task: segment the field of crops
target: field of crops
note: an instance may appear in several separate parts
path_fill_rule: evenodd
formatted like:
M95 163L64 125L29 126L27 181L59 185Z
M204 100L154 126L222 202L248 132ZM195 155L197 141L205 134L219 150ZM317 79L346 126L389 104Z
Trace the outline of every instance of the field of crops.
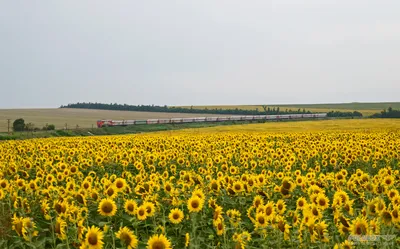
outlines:
M289 110L296 111L299 109L303 110L303 107L306 111L317 112L326 112L335 111L350 112L357 111L361 112L365 116L369 116L376 113L380 113L384 109L391 107L395 109L400 109L400 102L383 102L381 103L377 102L375 103L348 103L326 104L297 104L275 105L266 105L271 108L275 108L279 107L281 111ZM213 109L233 109L254 110L258 109L260 111L264 110L262 105L211 105L209 106L194 106L191 108L198 109L206 109L204 108ZM184 106L182 107L190 108L190 106Z
M341 121L340 125L331 124L332 128L325 121L266 124L241 126L211 128L201 132L185 131L136 135L80 138L57 138L1 142L0 147L0 248L149 248L153 249L184 248L349 248L357 246L368 248L375 242L379 248L395 248L400 246L400 198L399 191L400 123L388 120ZM363 129L351 129L355 123L351 123L341 130L338 126L346 126L344 122L358 122ZM279 131L271 132L273 124ZM297 129L304 126L320 128ZM390 128L383 122L392 122ZM253 127L258 127L252 132L247 132ZM289 126L282 130L279 125Z

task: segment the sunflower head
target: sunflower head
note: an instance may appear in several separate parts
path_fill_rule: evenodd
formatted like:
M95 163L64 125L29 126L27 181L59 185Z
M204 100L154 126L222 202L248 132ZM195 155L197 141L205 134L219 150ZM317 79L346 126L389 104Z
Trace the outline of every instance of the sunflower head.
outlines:
M121 243L129 249L134 248L136 248L138 244L138 240L136 236L129 228L125 227L121 227L117 233L116 232L116 236L119 240L120 238Z
M187 205L190 213L191 212L197 212L201 211L203 207L204 201L201 199L196 195L194 196L193 196L189 199Z
M113 216L115 215L117 210L117 206L114 200L106 198L103 198L99 204L98 208L98 212L103 216Z
M140 205L136 211L137 218L140 220L145 220L147 217L147 211L145 206L143 205L141 205L141 207Z
M183 220L184 216L183 210L182 212L180 209L176 208L171 210L169 216L168 216L170 221L174 224L178 224L179 223Z
M154 235L151 237L150 238L147 243L147 249L171 249L171 242L162 234L158 235Z
M147 201L143 203L143 205L146 209L147 215L149 217L155 216L154 215L156 211L156 207L154 203L150 202L147 202Z
M131 215L135 215L135 212L137 208L137 203L133 200L126 200L125 203L124 208L126 213L130 214Z
M89 228L86 234L85 242L87 246L91 249L100 249L102 248L104 243L103 241L103 237L104 237L103 233L98 227L92 226L93 227Z

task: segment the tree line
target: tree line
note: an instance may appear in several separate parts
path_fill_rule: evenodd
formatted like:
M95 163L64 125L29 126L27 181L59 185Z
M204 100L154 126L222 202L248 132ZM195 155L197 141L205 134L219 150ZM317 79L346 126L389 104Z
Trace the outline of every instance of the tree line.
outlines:
M346 112L342 111L330 111L332 112L328 112L327 115L329 117L361 117L363 116L361 112L355 111L351 112L351 111Z
M371 118L400 118L400 110L395 110L391 107L389 107L386 111L385 109L379 113L376 113L372 115L371 114Z
M236 108L234 109L212 108L197 109L192 106L190 108L180 107L169 107L166 105L162 106L154 105L132 105L112 103L108 104L104 103L79 102L60 106L60 108L74 108L91 109L110 110L131 111L154 112L182 113L210 114L233 115L271 115L294 114L312 114L310 110L300 109L300 108L296 110L288 109L283 110L278 107L270 107L266 105L261 105L262 109L256 108L252 110L248 110ZM362 117L362 113L357 111L351 112L332 111L328 113L328 117Z

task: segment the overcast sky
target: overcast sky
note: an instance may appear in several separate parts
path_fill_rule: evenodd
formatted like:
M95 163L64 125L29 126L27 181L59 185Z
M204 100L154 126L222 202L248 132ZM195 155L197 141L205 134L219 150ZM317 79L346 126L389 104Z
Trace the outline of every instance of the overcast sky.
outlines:
M326 103L351 102L400 101L400 1L336 0L290 0L236 1L232 0L170 1L107 1L103 0L89 1L52 0L24 1L0 1L0 108L53 107L76 102L94 102L138 104L180 105Z

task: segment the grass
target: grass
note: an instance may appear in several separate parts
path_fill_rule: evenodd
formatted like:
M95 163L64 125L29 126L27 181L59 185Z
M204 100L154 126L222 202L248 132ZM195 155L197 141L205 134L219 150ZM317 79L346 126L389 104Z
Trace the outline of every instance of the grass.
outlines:
M199 114L164 113L150 112L117 111L84 109L70 109L66 108L60 109L52 108L54 109L0 109L0 132L7 132L7 119L11 119L11 127L13 121L19 118L23 118L26 123L32 122L36 127L41 128L46 125L46 123L55 125L57 129L63 129L67 125L70 129L78 127L80 128L89 128L96 127L96 121L100 119L113 119L117 120L130 119L145 119L160 118L183 117L188 117L199 116ZM217 115L203 114L202 116L219 116Z
M305 122L300 120L282 120L278 122L274 121L265 121L259 120L257 121L237 121L215 122L195 123L173 124L162 124L140 125L124 126L112 127L94 128L63 130L48 131L26 132L16 132L11 135L7 135L7 133L0 133L0 140L14 140L38 138L58 137L81 136L112 135L132 134L143 133L165 131L183 130L186 129L196 132L201 132L204 128L220 126L240 126L248 124L261 123L267 122L272 123L301 122Z
M266 105L271 108L277 108L278 106L281 110L292 109L290 110L305 109L308 111L317 112L342 111L357 111L361 112L364 116L368 116L381 111L390 107L394 109L400 109L400 102L387 102L365 103L360 103L357 102L353 103L348 103L326 104L299 104L277 105ZM206 109L204 108L213 109L217 108L228 109L234 109L255 110L257 107L261 112L263 109L262 105L211 105L209 106L193 106L193 108L198 109ZM189 108L191 106L183 106Z

